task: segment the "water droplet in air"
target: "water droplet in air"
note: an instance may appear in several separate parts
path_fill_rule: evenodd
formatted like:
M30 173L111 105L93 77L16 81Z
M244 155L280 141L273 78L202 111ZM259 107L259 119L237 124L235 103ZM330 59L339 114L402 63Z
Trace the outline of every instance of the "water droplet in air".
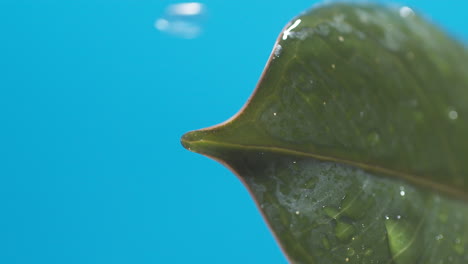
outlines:
M338 40L341 42L344 42L344 38L342 36L338 36Z
M300 214L300 211L297 211L295 212L297 216L298 215Z
M191 2L189 3L181 3L169 5L166 9L164 15L156 20L154 24L155 28L162 32L168 33L178 37L190 39L195 38L201 33L202 29L201 25L203 21L206 17L206 8L203 4L196 2Z

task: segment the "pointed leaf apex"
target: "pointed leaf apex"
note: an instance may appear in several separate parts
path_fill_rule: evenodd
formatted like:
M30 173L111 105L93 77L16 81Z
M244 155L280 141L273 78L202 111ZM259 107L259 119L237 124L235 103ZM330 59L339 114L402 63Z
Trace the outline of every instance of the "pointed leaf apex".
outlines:
M208 156L215 156L217 155L213 155L216 151L216 146L213 145L211 141L206 140L207 136L210 132L209 130L194 130L196 131L191 131L187 133L182 136L181 141L182 146L188 150L189 150L196 153Z

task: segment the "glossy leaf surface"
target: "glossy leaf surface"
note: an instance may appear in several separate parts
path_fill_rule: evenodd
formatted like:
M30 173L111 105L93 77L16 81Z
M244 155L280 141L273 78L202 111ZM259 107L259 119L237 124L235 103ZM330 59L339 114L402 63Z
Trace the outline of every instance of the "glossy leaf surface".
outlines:
M218 126L185 134L181 142L189 149L221 161L235 172L250 190L273 232L290 260L295 263L468 263L468 77L466 67L468 52L465 47L406 8L396 9L367 5L336 4L317 8L294 19L281 33L255 93L241 112L232 119Z

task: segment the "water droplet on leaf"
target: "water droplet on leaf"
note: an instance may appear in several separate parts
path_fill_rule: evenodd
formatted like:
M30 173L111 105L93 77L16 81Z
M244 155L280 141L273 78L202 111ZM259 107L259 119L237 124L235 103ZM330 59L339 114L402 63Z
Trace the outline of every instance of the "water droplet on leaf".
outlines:
M384 222L386 228L389 246L391 252L394 260L396 264L407 264L416 263L419 256L420 252L418 245L421 244L417 241L418 235L418 229L413 226L407 221L399 220L388 219Z
M448 115L449 119L454 120L456 120L458 117L458 112L453 109L451 109L448 111Z
M338 221L336 226L335 229L335 234L338 239L343 242L350 240L353 235L354 235L355 231L355 229L353 225L340 221Z

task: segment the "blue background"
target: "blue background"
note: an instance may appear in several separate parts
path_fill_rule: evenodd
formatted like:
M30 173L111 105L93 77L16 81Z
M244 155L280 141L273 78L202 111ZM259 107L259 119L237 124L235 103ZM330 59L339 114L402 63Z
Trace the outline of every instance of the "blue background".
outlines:
M196 39L188 40L169 35L155 29L154 22L173 1L155 0L0 0L0 263L282 263L286 261L268 230L248 193L239 180L220 164L182 149L178 139L186 131L213 125L227 119L239 110L252 92L267 60L276 37L288 20L316 2L299 0L281 1L240 0L232 1L206 0L207 13L203 26L204 33ZM415 1L399 1L421 11L462 40L468 40L467 4L461 5L462 1Z

